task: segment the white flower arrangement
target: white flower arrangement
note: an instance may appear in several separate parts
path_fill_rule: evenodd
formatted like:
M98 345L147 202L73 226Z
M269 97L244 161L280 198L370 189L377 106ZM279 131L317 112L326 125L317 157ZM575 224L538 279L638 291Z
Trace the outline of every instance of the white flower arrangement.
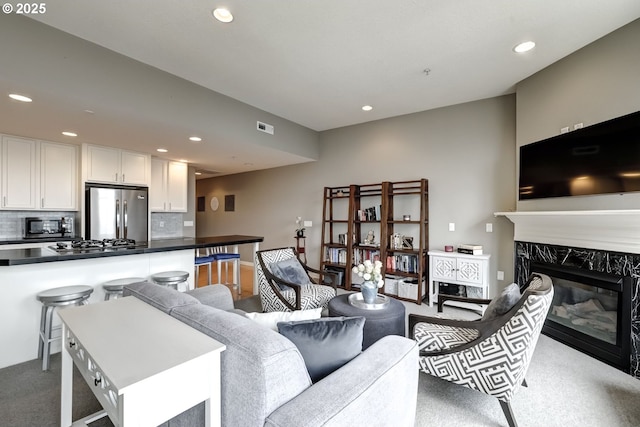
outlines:
M362 278L366 281L370 281L376 283L378 288L380 288L384 285L384 281L382 277L382 265L381 261L377 260L373 262L370 260L365 260L364 262L353 267L352 271Z

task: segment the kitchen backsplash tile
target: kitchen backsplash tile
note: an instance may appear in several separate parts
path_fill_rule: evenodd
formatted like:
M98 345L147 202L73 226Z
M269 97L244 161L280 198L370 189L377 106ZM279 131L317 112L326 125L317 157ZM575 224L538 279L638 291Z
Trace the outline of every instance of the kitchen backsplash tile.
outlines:
M179 213L151 213L151 239L178 238L183 236L183 214Z
M0 211L0 239L22 239L24 232L24 223L23 219L26 217L38 217L48 219L55 219L63 217L70 217L74 218L74 225L79 224L78 212L66 212L62 211L58 212L30 211Z

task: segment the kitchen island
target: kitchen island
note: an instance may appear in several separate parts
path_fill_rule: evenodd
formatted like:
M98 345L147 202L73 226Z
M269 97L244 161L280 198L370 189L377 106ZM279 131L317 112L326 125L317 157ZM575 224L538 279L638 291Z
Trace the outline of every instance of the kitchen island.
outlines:
M236 253L240 244L251 244L255 253L264 237L257 236L229 235L198 238L185 238L156 240L131 248L112 248L93 251L80 251L73 253L59 253L47 247L7 249L0 248L0 284L3 294L3 308L0 312L0 321L3 326L0 330L0 368L37 358L39 324L41 305L35 297L39 292L56 287L79 285L88 285L95 288L89 303L103 302L104 296L101 284L109 280L127 277L148 277L157 272L175 270L188 271L193 277L195 250L201 248L224 246L231 246ZM59 341L52 345L52 353L60 350ZM193 278L189 277L189 286L193 288Z

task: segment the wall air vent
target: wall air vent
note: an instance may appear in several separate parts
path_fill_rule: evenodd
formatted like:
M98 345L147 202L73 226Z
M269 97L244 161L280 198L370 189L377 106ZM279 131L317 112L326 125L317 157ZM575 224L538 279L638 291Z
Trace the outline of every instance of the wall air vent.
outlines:
M257 122L257 130L263 132L273 135L274 135L274 126L258 121Z

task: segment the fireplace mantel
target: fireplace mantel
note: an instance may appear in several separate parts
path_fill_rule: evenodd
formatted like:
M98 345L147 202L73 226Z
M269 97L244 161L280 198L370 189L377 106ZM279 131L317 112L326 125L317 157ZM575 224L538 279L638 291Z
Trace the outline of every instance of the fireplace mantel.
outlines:
M515 224L514 240L519 241L605 250L626 253L640 254L640 210L582 210L578 211L536 211L494 212L495 217L505 216Z

